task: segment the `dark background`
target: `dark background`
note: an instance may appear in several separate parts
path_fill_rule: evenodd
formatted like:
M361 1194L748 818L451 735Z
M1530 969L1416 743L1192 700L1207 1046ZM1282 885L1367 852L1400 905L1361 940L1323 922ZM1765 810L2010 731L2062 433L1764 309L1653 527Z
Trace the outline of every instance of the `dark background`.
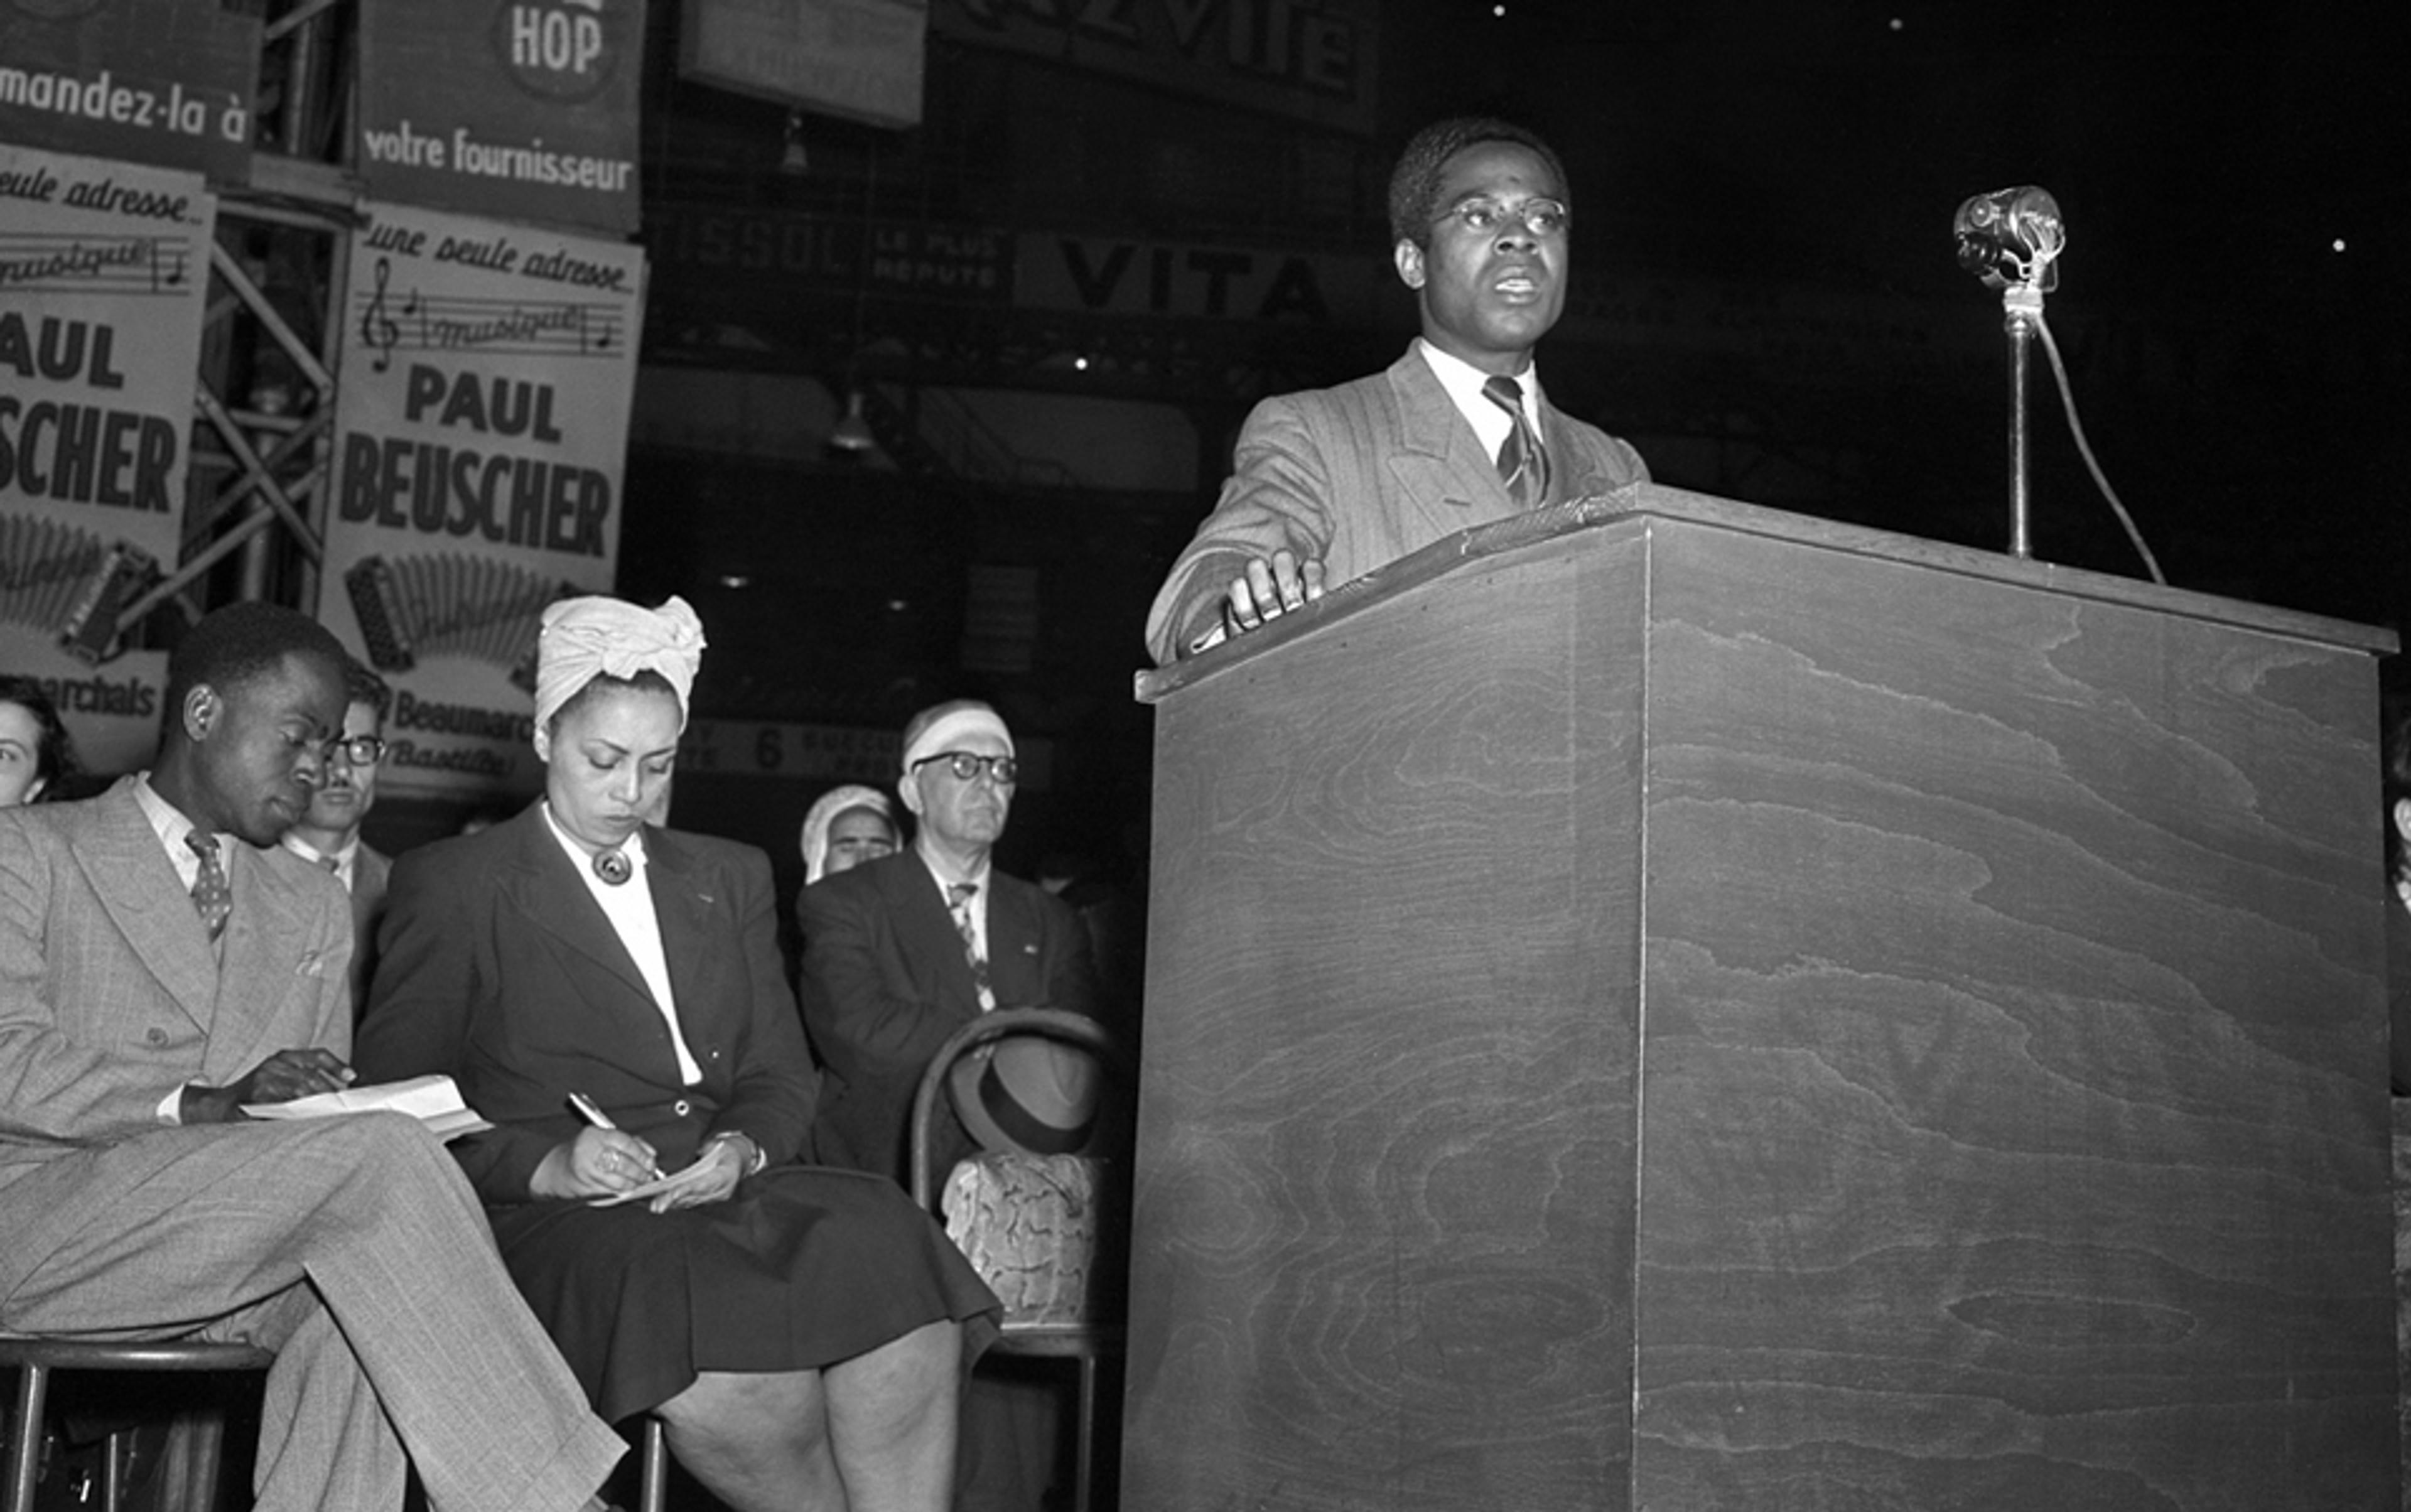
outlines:
M1497 112L1541 131L1568 162L1576 209L1574 311L1541 355L1552 398L1638 445L1665 483L1989 550L2007 544L2007 356L1999 298L1954 264L1951 215L1969 194L2031 183L2053 194L2069 234L2047 313L2097 456L2175 586L2398 628L2411 618L2411 510L2406 510L2405 91L2401 22L2384 6L2125 7L1933 4L1419 0L1382 7L1377 130L1355 138L931 37L923 125L903 133L806 115L676 77L676 6L654 6L646 101L648 240L655 244L647 367L742 368L865 391L884 447L875 460L763 461L649 444L632 451L620 587L635 598L688 595L710 629L698 716L890 729L937 697L981 695L1055 748L1048 779L1023 791L1003 861L1026 873L1045 849L1080 848L1132 878L1142 859L1151 729L1130 693L1147 599L1220 483L1238 420L1263 393L1341 381L1387 364L1413 330L1403 296L1380 326L1118 319L887 299L842 278L782 283L703 274L670 258L653 207L707 205L839 228L899 223L1233 244L1387 260L1381 195L1399 144L1440 114ZM1194 484L1146 494L964 474L915 455L912 417L947 389L1049 391L1176 405L1199 438ZM2032 380L2035 555L2136 578L2145 569L2083 467L2039 347ZM822 782L683 775L678 821L761 843L795 876L794 828ZM968 580L986 566L1031 568L1039 582L1026 665L1003 673L965 665ZM1112 371L1073 374L1060 359L1072 349L1119 353ZM780 172L782 141L800 130L810 172Z

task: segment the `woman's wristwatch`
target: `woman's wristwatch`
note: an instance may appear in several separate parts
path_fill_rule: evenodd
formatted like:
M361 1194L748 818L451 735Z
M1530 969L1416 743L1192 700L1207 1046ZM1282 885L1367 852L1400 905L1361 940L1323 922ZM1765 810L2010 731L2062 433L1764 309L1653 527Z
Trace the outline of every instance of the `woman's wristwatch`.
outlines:
M700 1152L708 1152L713 1146L741 1141L751 1152L744 1168L744 1175L757 1174L767 1166L767 1153L758 1143L741 1132L728 1131L712 1135L705 1140Z

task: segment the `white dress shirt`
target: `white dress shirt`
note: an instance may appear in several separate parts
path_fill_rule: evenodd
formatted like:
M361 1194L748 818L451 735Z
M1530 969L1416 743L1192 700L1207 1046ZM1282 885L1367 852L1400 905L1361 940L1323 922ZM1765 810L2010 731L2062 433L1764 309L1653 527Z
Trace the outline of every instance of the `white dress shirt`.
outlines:
M640 831L620 849L633 866L630 880L616 887L603 881L593 869L592 855L569 837L554 819L548 801L543 812L552 834L604 912L636 965L667 1028L684 1084L699 1084L703 1073L686 1043L678 1017L658 921L647 878L649 866Z

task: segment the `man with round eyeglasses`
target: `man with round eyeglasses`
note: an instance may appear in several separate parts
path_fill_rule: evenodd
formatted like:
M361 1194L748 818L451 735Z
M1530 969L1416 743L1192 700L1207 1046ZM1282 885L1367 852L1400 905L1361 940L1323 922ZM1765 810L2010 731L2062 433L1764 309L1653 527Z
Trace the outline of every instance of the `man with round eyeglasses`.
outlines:
M1462 529L1648 480L1646 466L1629 445L1556 409L1542 391L1532 351L1563 313L1574 215L1565 174L1554 152L1534 133L1493 118L1454 118L1427 126L1409 142L1390 180L1389 204L1394 268L1417 299L1421 334L1389 370L1339 387L1265 399L1249 416L1235 445L1234 475L1156 596L1146 630L1148 648L1161 665L1255 629L1333 588Z
M991 853L1005 829L1021 773L1012 734L998 712L985 702L955 699L922 710L903 727L898 794L916 826L909 846L803 888L798 907L805 942L799 993L805 1023L825 1071L813 1135L818 1160L890 1176L908 1184L908 1123L918 1080L942 1044L979 1014L998 1008L1047 1006L1096 1016L1100 1002L1088 930L1071 907L1041 888L994 868ZM957 1475L957 1512L1016 1512L1040 1505L1057 1468L1053 1395L1043 1384L982 1377L971 1382L964 1402ZM932 1169L941 1179L981 1147L948 1098L941 1098L931 1138Z
M1039 887L995 869L990 857L1007 824L1020 771L1011 733L997 712L986 703L957 699L920 712L905 727L898 793L916 826L907 848L827 877L803 890L798 909L805 939L800 994L805 1022L826 1070L814 1137L820 1160L906 1180L906 1125L917 1080L941 1044L978 1014L997 1007L1050 1006L1094 1015L1098 994L1086 929L1069 907ZM949 1108L933 1142L941 1174L976 1146Z
M281 837L284 847L331 872L350 895L356 944L349 973L356 1015L363 1005L375 954L375 933L386 898L392 861L362 840L361 828L375 801L379 768L387 749L381 731L393 694L383 679L355 658L347 658L344 670L346 707L340 735L329 739L323 753L322 776L302 816Z

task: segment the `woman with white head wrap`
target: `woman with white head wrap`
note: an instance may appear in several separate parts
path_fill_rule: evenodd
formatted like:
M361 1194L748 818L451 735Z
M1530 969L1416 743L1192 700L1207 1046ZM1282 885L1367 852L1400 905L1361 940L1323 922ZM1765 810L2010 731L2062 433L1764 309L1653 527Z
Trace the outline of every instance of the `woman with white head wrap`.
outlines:
M354 1060L375 1079L446 1072L493 1129L451 1146L482 1198L512 1274L606 1419L658 1414L681 1463L738 1512L801 1505L941 1512L951 1498L957 1400L964 1355L993 1337L995 1300L938 1227L890 1182L796 1162L811 1122L817 1081L778 953L768 859L750 846L645 825L644 815L671 772L705 639L691 609L675 598L657 611L601 597L549 608L540 638L534 744L546 766L546 798L503 825L409 852L396 865L381 958Z

